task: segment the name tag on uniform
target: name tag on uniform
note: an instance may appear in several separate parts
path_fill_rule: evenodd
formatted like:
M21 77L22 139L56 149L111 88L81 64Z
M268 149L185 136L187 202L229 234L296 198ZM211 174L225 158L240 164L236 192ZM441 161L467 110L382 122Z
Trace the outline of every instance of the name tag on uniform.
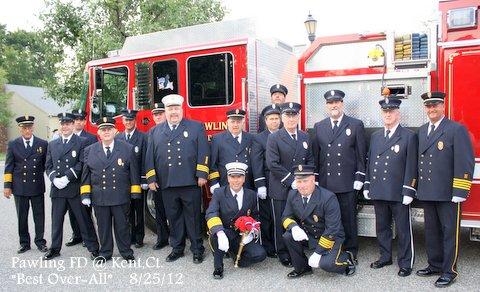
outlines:
M439 149L440 151L444 149L444 145L443 141L439 141L437 144L438 151Z
M76 151L74 149L71 153L71 154L74 159L77 155Z
M351 135L351 129L347 128L346 131L346 135L349 136Z
M304 149L308 149L308 145L307 142L304 141L303 144Z
M183 134L186 139L188 136L188 132L186 131L184 131Z

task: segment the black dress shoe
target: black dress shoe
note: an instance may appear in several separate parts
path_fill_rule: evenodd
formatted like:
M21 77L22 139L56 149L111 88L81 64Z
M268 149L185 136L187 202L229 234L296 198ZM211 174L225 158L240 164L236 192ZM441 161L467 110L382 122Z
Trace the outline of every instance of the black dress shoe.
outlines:
M40 245L42 246L38 246L37 248L39 251L44 253L48 251L48 249L46 245Z
M141 248L145 245L144 244L143 242L139 243L135 243L134 247L135 245L135 248Z
M204 258L203 255L203 254L196 253L198 254L193 254L193 263L198 264L202 263Z
M173 251L167 256L166 261L169 262L173 262L179 259L179 258L184 256L184 253L182 252L177 252Z
M377 260L379 261L376 261L370 264L370 267L374 269L378 269L383 267L385 266L392 265L392 261L391 260L384 262Z
M168 242L158 242L153 246L153 250L159 250L166 246L168 246Z
M299 272L295 270L294 270L286 275L288 276L286 277L291 278L298 278L303 276L308 275L313 273L311 267L307 267L309 268L305 268L303 271Z
M434 285L436 286L434 287L442 288L447 287L454 283L455 279L456 281L456 276L452 277L444 276L440 276L442 277L438 278Z
M129 255L125 256L122 258L128 262L133 262L135 261L135 257L132 255Z
M273 252L267 252L267 257L272 258L277 258L277 255L275 251L271 251Z
M410 275L412 271L412 269L410 268L400 268L398 274L398 276L402 277L406 277Z
M356 267L354 263L353 262L349 262L349 264L346 268L345 273L346 276L353 276L356 272Z
M223 278L223 268L219 269L214 269L213 275L214 279L218 279L218 280Z
M106 257L102 256L97 256L94 260L94 262L99 263L105 263L105 262L110 260L113 258L110 256Z
M91 260L95 260L95 257L96 259L99 255L98 251L92 251L90 256Z
M350 260L354 265L358 265L358 260L357 256L356 256L350 251L346 251L346 252L348 255Z
M25 252L31 249L31 247L29 246L21 246L17 251L18 254L20 254Z
M427 267L427 268L419 270L416 273L416 275L423 277L426 277L434 275L439 275L440 273L440 272L432 270L431 268Z
M60 254L58 251L51 249L44 255L43 259L46 260L50 260L61 255Z
M290 260L288 259L280 259L280 262L283 266L288 267L292 267L292 264Z
M83 242L81 238L72 238L70 241L65 243L65 246L69 247L72 246L76 245Z

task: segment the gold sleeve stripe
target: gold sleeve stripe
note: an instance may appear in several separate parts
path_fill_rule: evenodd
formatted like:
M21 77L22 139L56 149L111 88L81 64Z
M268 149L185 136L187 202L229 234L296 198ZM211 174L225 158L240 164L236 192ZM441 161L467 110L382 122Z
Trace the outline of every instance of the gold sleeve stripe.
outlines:
M213 228L214 226L223 225L223 224L220 218L218 217L213 217L207 220L207 225L209 230Z
M220 176L218 170L217 172L213 172L209 174L208 179L211 180L217 178L221 177Z
M290 218L286 218L283 222L283 226L286 230L290 224L295 223L296 223L296 221Z
M91 186L89 185L82 185L80 188L80 193L83 194L91 193Z
M12 174L10 173L5 173L4 176L4 182L7 183L12 182L13 178Z
M453 188L455 188L469 191L471 187L471 181L462 179L454 178L453 181Z
M154 169L149 170L146 174L146 177L147 179L151 177L156 175L156 173Z
M209 168L207 166L199 164L197 164L196 168L199 172L200 171L204 172L208 174L209 172Z
M136 194L141 193L141 189L140 185L131 185L131 193L135 193Z
M324 248L328 249L332 249L333 247L335 242L331 240L327 239L327 238L322 236L319 241L319 245Z
M466 179L454 178L453 177L454 184L455 182L462 183L466 183L471 184L471 181Z

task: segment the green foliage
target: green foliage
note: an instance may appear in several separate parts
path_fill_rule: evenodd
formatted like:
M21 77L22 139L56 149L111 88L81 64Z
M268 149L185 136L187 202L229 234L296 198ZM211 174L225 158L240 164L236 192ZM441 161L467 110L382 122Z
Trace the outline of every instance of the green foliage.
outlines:
M4 70L0 68L0 125L7 126L8 126L12 116L12 114L9 110L8 104L11 94L6 93L5 90L5 85L7 82L6 76L7 74Z

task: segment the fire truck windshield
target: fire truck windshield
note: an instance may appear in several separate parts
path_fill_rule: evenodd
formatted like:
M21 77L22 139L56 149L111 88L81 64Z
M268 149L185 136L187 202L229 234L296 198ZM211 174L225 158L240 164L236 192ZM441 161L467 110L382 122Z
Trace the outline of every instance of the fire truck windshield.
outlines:
M95 90L91 105L92 121L95 121L102 117L108 116L113 117L119 115L122 109L126 108L127 104L128 84L128 67L116 67L118 68L98 69L95 70Z

